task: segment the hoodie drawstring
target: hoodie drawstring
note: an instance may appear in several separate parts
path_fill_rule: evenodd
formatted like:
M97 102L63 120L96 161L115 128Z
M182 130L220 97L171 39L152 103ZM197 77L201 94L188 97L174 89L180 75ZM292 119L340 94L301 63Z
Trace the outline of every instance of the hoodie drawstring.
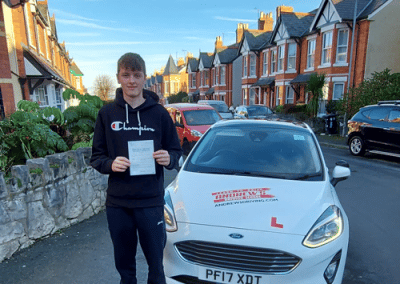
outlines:
M140 117L139 112L138 110L137 112L138 126L139 132L139 136L141 136L141 130L142 130ZM125 104L126 108L126 122L128 125L129 121L128 108L128 104Z
M141 126L141 122L140 118L139 111L137 111L138 124L139 128L139 136L141 136L141 129L142 131Z
M128 104L125 104L126 108L126 123L128 124L129 123L128 112Z

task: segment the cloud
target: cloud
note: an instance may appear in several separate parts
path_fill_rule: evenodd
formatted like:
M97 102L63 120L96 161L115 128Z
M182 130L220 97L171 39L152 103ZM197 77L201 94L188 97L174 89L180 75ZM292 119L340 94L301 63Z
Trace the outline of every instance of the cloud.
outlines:
M71 13L67 12L57 9L51 9L52 13L55 13L57 18L58 14L59 15L67 17L70 17L74 19L79 19L87 21L107 22L113 22L115 23L117 21L107 21L95 19L85 17Z
M126 41L128 42L120 41L115 41L113 42L70 42L66 44L69 46L105 46L124 45L130 45L149 44L169 44L172 42L150 42L136 41L138 42L132 41Z
M101 35L100 33L81 33L69 32L65 32L63 33L59 33L59 36L74 37L97 37Z
M68 25L82 26L84 27L97 29L115 31L121 31L126 32L141 33L139 32L124 28L116 28L104 26L99 25L94 23L90 23L83 21L75 20L57 19L57 23L60 23Z
M226 21L243 22L257 22L257 20L242 19L234 18L223 17L219 16L215 16L214 19Z

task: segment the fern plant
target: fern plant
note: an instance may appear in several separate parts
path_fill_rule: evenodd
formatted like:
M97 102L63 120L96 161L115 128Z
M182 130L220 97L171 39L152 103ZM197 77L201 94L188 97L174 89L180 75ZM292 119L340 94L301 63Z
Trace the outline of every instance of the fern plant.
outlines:
M64 100L77 99L80 101L79 106L72 106L66 109L63 114L64 116L66 129L72 134L67 138L67 143L74 149L74 145L78 143L83 143L78 145L87 145L85 143L89 143L92 139L90 135L94 132L94 127L98 112L104 103L100 98L96 96L92 96L88 94L82 95L76 91L68 89L63 92L63 96Z

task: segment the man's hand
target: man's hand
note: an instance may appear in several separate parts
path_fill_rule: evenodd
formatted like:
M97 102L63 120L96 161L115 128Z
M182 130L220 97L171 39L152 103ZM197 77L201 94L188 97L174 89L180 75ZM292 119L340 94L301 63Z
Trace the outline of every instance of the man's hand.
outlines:
M119 156L113 161L112 166L112 171L115 172L125 172L130 165L130 160L125 157Z
M156 161L159 164L163 166L168 166L170 163L170 156L168 152L169 151L163 150L159 150L153 153L153 157Z

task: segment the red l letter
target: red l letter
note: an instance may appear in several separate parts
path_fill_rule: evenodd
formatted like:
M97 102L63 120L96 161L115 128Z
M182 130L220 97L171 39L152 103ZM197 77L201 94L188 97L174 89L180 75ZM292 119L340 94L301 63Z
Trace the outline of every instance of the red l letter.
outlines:
M282 228L283 228L283 224L279 224L277 223L277 219L276 217L272 217L271 220L271 227Z

